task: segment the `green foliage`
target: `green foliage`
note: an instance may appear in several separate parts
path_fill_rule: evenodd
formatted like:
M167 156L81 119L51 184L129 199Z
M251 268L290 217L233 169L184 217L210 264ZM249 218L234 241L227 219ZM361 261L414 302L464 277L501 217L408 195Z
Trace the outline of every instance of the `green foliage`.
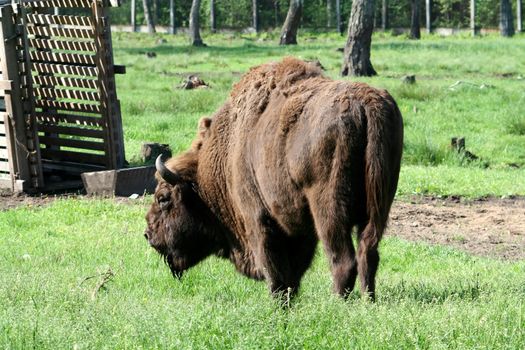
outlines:
M342 349L346 348L389 349L412 348L463 349L480 347L514 349L525 349L525 262L507 262L475 257L447 248L410 243L386 236L381 245L381 263L378 275L378 301L373 304L359 298L355 291L346 302L332 295L328 264L321 248L303 281L301 292L290 308L282 308L269 296L264 283L250 280L238 274L230 263L216 258L210 258L189 271L180 282L173 280L168 269L143 238L144 214L151 198L133 203L116 203L112 200L58 200L46 208L21 208L0 213L0 349L119 349L123 348L168 349L263 349L272 348ZM103 274L110 269L115 275L99 289Z

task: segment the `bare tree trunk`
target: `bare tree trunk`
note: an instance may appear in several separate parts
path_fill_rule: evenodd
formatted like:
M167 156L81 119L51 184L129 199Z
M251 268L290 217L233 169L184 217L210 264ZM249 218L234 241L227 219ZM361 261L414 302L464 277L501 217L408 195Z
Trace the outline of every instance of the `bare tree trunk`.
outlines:
M176 34L176 30L175 15L175 6L174 1L176 0L170 0L170 5L169 3L170 9L170 30L171 34Z
M374 0L353 0L352 7L348 27L348 35L346 44L344 50L344 61L341 72L343 76L351 75L354 76L372 76L377 74L372 65L370 59L370 55L371 41L373 29Z
M432 7L432 0L425 0L426 7L425 10L426 26L427 34L430 34L432 31L432 26L431 22L432 18L431 19Z
M388 27L388 0L382 0L381 17L381 29L385 32Z
M302 9L302 5L301 0L290 0L290 6L287 15L286 19L282 28L280 39L280 45L284 45L297 44L297 32L301 17Z
M343 30L341 20L341 9L340 0L336 0L336 20L337 32L341 34L341 35L343 34Z
M500 32L502 36L506 37L510 37L514 35L513 19L512 12L512 8L509 0L501 0L500 13Z
M332 11L332 0L326 0L327 5L326 9L327 13L327 28L331 28L332 26L332 20L333 16Z
M279 13L280 9L279 2L278 0L274 0L274 27L276 28L278 26L279 20Z
M214 0L210 0L210 29L212 33L215 33L216 31L216 25L215 6L215 2Z
M131 23L132 31L135 32L136 32L136 0L131 0Z
M421 35L420 30L420 0L411 0L411 25L410 38L413 39L420 39Z
M523 31L522 12L522 0L517 0L517 4L516 8L517 14L517 32L521 32Z
M149 0L153 2L152 7L152 13L153 21L154 25L158 24L159 16L159 0Z
M153 21L152 16L150 5L150 0L143 0L143 3L144 15L148 28L148 32L150 33L154 33L156 32L155 25Z
M199 20L200 0L193 0L190 13L189 26L189 30L191 45L196 46L205 46L202 40L200 35Z
M252 25L256 32L259 32L259 28L258 11L258 0L252 0Z
M477 33L475 20L476 8L476 0L470 0L470 23L471 35L476 37Z

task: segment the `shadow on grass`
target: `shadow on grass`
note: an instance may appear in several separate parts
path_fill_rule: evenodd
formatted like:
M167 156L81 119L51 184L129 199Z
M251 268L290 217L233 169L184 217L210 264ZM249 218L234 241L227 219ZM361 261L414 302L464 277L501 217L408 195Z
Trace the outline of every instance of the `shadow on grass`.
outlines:
M394 302L409 299L424 304L441 304L447 301L470 301L477 300L480 296L483 289L478 280L456 282L448 284L431 284L423 282L413 283L408 283L402 280L398 283L393 285L383 287L379 294L379 300L382 302Z

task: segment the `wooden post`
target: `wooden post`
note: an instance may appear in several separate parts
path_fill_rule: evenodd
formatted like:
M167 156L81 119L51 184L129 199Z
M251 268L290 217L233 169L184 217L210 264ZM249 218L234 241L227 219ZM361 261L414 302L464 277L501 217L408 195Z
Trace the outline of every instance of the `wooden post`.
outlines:
M425 0L426 8L426 29L428 34L430 34L432 30L431 23L431 15L432 1L430 0Z
M214 0L210 0L210 29L212 33L215 33L216 31L216 27L215 8L215 4Z
M470 23L471 35L476 37L477 33L475 21L476 6L475 1L477 0L470 0Z
M170 30L171 34L176 34L176 30L175 15L175 7L174 0L170 0Z
M337 31L341 34L343 34L343 29L341 19L341 7L340 0L336 0L336 21Z
M135 32L136 32L136 0L131 0L131 23L132 31Z
M381 29L385 32L388 26L388 1L386 0L382 0L381 17Z
M522 12L522 0L517 0L517 5L516 9L517 13L517 32L521 32L523 31Z
M13 19L13 10L11 6L2 6L0 9L0 67L3 79L11 82L11 89L6 91L5 98L6 111L8 115L8 123L5 128L9 130L9 137L13 143L11 146L11 172L14 181L19 180L23 180L25 186L29 187L31 176L29 164L29 160L31 153L27 147L26 127L24 119L22 104L22 97L20 93L20 80L16 46L17 40L17 36Z
M257 33L259 31L259 27L258 10L258 0L252 0L252 22L253 27Z

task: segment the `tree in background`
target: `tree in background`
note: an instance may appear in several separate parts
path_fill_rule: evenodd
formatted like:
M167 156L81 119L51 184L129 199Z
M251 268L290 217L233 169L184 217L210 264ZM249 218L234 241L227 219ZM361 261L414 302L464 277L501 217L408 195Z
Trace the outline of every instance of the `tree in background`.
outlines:
M216 25L215 6L215 2L214 0L210 0L210 29L212 33L215 33L216 31Z
M259 30L258 10L258 0L252 0L252 25L255 31L258 32Z
M344 50L344 61L341 72L343 76L351 75L352 76L372 76L377 74L372 65L370 59L370 55L371 41L373 29L374 5L374 0L353 0L348 28L348 35L346 44Z
M420 30L420 0L411 0L411 19L410 38L413 39L420 39L421 35Z
M189 24L189 32L191 43L191 45L196 46L205 46L202 40L200 35L199 20L200 0L193 0L190 13Z
M282 28L280 39L280 45L284 45L297 44L297 30L299 26L302 10L302 4L301 0L290 0L290 4L286 19Z
M144 15L147 25L148 29L148 33L154 33L156 32L155 25L153 21L151 8L150 5L150 0L143 0L143 5Z
M509 0L501 0L500 5L500 32L502 36L506 37L510 37L514 35L513 18L512 13L512 9L511 4Z

